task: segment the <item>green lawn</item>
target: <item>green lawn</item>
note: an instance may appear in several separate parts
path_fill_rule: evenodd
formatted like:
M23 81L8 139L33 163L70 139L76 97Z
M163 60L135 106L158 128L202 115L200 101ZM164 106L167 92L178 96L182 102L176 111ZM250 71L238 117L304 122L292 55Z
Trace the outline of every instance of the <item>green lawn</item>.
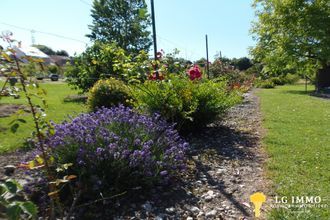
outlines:
M69 88L69 86L65 83L54 83L50 82L48 83L40 84L41 88L44 88L47 92L46 100L49 107L46 110L47 118L56 122L60 122L68 117L68 115L74 116L82 112L87 111L84 105L80 103L74 102L64 102L63 98L71 94L75 94L78 92ZM21 125L15 134L10 132L10 125L8 125L16 116L14 115L10 117L0 118L0 153L7 151L13 150L21 147L27 137L29 137L34 128L33 126L31 114L27 114L21 117L27 120L27 124L21 124ZM0 103L16 103L25 104L27 103L25 97L23 96L19 99L15 99L11 97L5 97L0 99ZM36 102L40 103L40 99Z
M323 204L327 204L329 208L312 208L302 213L295 209L283 210L275 209L271 212L270 219L330 219L330 100L323 99L310 96L304 92L304 87L300 85L293 86L284 86L273 89L261 89L257 94L261 99L261 110L263 114L263 125L266 130L266 135L263 142L269 157L267 169L268 174L273 183L275 195L291 197L292 196L321 196Z

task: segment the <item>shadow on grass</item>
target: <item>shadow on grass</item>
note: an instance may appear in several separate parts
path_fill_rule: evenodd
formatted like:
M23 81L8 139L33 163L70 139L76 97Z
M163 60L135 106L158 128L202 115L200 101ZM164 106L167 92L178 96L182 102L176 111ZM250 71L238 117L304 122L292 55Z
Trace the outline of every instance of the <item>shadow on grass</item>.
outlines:
M314 91L309 91L305 92L307 91L291 90L286 90L288 91L283 91L283 93L288 94L301 95L305 95L323 99L328 100L330 100L330 94L323 93L319 93Z
M281 92L284 93L288 94L301 95L311 95L316 92L315 91L311 91L309 90L310 91L300 90L285 90Z
M88 97L85 95L69 95L65 97L63 101L64 101L64 103L70 102L75 103L86 103Z

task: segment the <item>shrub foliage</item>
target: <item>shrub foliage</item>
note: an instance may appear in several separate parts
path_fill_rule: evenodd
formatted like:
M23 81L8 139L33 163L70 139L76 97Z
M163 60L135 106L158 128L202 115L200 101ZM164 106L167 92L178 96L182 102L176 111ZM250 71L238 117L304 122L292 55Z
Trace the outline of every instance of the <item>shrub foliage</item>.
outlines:
M111 79L104 80L100 80L93 86L89 92L88 98L87 102L90 110L94 111L98 108L102 107L106 107L108 108L117 106L121 104L122 104L126 106L130 106L132 96L128 86L125 85L125 83L119 80L113 79L115 78L109 78Z
M135 93L135 97L137 100L137 106L144 111L151 113L157 112L168 121L172 123L176 123L176 127L183 132L188 132L200 129L212 122L218 117L222 115L228 108L232 106L240 100L240 97L236 91L230 91L227 86L226 81L216 81L204 79L202 80L190 80L185 77L172 75L168 80L160 81L146 81L143 85L139 86Z
M126 51L119 47L114 43L103 43L96 41L92 46L87 48L85 52L74 58L74 66L68 66L65 73L69 84L75 88L81 89L83 92L87 92L98 80L113 77L124 81L143 80L147 78L145 64L148 60L148 56L146 52L142 51L137 55L133 57L128 55Z

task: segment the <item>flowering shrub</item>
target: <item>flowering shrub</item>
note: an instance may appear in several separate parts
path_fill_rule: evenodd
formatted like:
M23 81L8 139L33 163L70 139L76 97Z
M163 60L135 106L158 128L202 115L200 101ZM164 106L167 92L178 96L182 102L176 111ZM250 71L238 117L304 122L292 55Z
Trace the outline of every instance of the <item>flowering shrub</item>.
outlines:
M127 54L124 49L120 48L116 43L103 43L95 40L94 44L89 47L81 55L74 57L74 65L68 65L65 69L65 73L68 83L74 88L78 88L85 92L86 92L100 79L107 79L111 77L122 80L126 82L146 80L147 75L146 74L148 59L148 54L144 51L140 51L138 55L134 56Z
M164 180L168 180L184 169L185 154L188 144L183 141L175 130L158 116L150 117L141 115L126 107L120 106L112 109L103 108L94 113L87 114L83 114L74 119L70 122L66 122L62 124L55 125L55 134L48 139L47 143L51 150L53 156L58 164L63 164L72 163L71 172L79 176L80 184L95 191L108 192L111 190L119 190L139 186L149 186Z
M129 89L125 84L125 83L119 80L112 78L109 79L105 80L100 80L90 89L88 97L87 103L90 109L90 110L94 111L98 108L103 107L101 106L106 107L108 108L117 106L121 104L126 106L130 106L131 100L132 98L131 93Z
M240 101L240 96L236 90L229 90L225 81L214 81L206 79L196 81L196 80L193 81L181 76L171 75L168 80L158 81L147 81L135 91L135 97L137 101L136 105L143 111L151 113L158 113L169 122L175 123L177 129L184 133L200 129L212 122L230 107Z
M189 69L188 73L189 77L191 80L200 79L202 76L201 71L198 65L195 65Z
M157 72L155 71L151 74L149 74L148 79L151 80L164 80L164 73L160 72L158 72L158 79L157 76Z
M170 74L180 74L186 72L187 68L190 64L190 61L186 60L182 58L178 58L177 55L179 54L179 50L175 49L174 50L174 51L170 53L166 53L162 50L159 52L157 52L157 60L153 60L149 62L147 74L149 80L163 80L167 78ZM158 79L157 76L157 71L158 73Z

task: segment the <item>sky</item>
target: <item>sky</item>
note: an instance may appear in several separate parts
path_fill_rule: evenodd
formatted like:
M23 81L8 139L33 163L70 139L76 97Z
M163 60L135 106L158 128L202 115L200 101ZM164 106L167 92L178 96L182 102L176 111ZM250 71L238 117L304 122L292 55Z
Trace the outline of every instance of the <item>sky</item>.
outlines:
M209 53L210 61L220 50L222 55L230 58L248 56L248 48L255 44L249 32L251 26L251 22L254 18L254 13L251 7L252 0L154 0L156 19L156 25L158 49L162 49L167 53L172 52L174 48L179 49L181 57L191 60L196 60L206 56L205 41L205 35L208 34ZM50 47L55 50L64 50L68 51L70 55L78 54L84 51L86 46L90 45L90 41L85 35L89 33L88 25L92 23L92 19L90 15L93 0L0 0L0 32L8 30L13 32L15 39L21 41L23 45L31 45L33 41L37 44L42 44ZM149 6L150 1L146 0Z

